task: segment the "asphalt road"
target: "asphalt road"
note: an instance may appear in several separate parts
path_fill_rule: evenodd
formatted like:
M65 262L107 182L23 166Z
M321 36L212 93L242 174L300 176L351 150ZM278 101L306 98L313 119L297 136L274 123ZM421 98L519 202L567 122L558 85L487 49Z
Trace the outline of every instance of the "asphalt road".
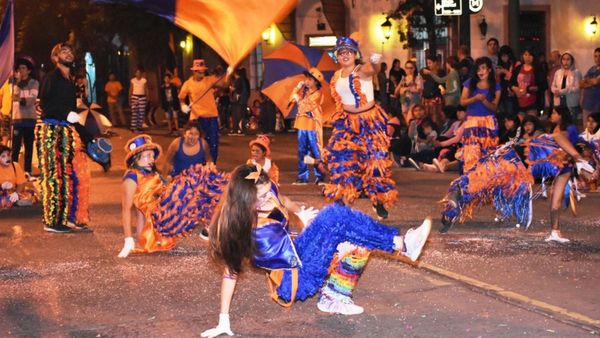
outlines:
M231 312L232 331L244 337L582 337L599 334L600 330L600 194L589 194L580 204L578 217L563 212L563 232L574 241L568 245L548 244L543 241L549 230L549 203L543 199L534 202L534 221L529 230L515 229L513 224L494 224L492 210L488 207L476 213L475 218L443 235L433 231L418 265L413 265L385 255L373 255L354 295L356 303L365 307L365 313L357 316L324 315L316 309L316 296L287 310L269 300L264 272L250 268L242 275ZM220 272L211 259L206 244L195 234L181 240L172 252L147 255L133 255L126 259L116 258L123 242L120 218L120 178L123 173L123 144L131 136L128 131L118 130L120 135L112 139L115 147L112 170L107 174L94 165L91 193L92 234L49 234L42 231L40 206L0 211L0 337L198 337L200 332L217 324L219 308ZM434 229L439 228L439 201L456 173L433 174L395 168L394 175L399 191L399 200L386 223L399 227L403 231L418 224L428 215L434 216ZM273 160L281 167L282 192L295 200L317 207L326 205L316 186L294 186L296 159L295 134L277 134L272 141ZM219 169L230 170L247 159L249 137L225 137L221 139ZM163 136L164 130L151 133L166 149L170 138ZM368 200L359 200L353 206L372 215Z

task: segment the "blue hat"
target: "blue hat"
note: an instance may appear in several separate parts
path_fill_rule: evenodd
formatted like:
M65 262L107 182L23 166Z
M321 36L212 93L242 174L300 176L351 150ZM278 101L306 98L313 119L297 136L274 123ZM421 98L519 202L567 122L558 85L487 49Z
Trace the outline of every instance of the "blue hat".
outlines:
M162 151L162 147L158 144L153 142L151 137L145 134L141 134L129 140L126 144L125 149L127 153L125 157L126 166L131 167L134 156L146 150L153 150L156 159Z
M343 49L347 49L353 51L356 55L357 60L362 58L362 56L359 48L359 44L357 40L352 37L354 36L348 37L342 36L337 39L335 49L334 47L333 52L337 62L337 55L339 51ZM357 34L352 34L355 35Z
M87 152L90 157L95 161L101 164L108 164L110 160L110 153L112 152L113 148L111 143L108 139L104 138L97 138L87 144Z

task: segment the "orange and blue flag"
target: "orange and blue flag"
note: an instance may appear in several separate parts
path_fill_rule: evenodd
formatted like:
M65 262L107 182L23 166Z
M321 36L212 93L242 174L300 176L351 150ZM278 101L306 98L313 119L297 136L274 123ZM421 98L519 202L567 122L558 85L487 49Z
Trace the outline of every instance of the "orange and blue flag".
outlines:
M296 5L299 0L92 0L92 3L107 3L132 5L164 18L194 35L206 43L226 61L230 67L234 67L255 47L265 29L274 22L280 22Z
M14 29L13 6L13 1L9 0L4 17L0 26L0 84L3 84L11 75L13 70L14 54Z

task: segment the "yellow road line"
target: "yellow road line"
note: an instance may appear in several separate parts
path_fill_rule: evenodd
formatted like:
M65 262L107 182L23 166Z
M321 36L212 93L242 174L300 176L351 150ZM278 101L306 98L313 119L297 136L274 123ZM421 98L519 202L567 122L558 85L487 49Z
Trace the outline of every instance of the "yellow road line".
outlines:
M509 300L531 305L543 310L549 311L555 313L568 317L576 321L585 323L596 327L600 327L600 320L594 319L582 314L568 310L564 308L533 299L524 295L504 289L498 286L480 281L436 266L421 261L417 266L425 269L464 283L496 294Z

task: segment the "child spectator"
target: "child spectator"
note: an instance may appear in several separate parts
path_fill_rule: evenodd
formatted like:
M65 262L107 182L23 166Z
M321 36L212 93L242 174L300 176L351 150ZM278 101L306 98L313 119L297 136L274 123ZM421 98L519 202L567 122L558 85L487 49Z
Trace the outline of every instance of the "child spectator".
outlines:
M503 144L509 141L514 138L520 138L520 128L521 126L519 118L517 115L507 116L504 122L504 131L500 137L499 144Z
M24 172L19 164L11 161L11 152L10 148L4 145L0 145L0 209L4 209L12 207L13 205L22 206L29 206L38 200L37 199L35 191L32 187L28 186L29 182L26 180Z

